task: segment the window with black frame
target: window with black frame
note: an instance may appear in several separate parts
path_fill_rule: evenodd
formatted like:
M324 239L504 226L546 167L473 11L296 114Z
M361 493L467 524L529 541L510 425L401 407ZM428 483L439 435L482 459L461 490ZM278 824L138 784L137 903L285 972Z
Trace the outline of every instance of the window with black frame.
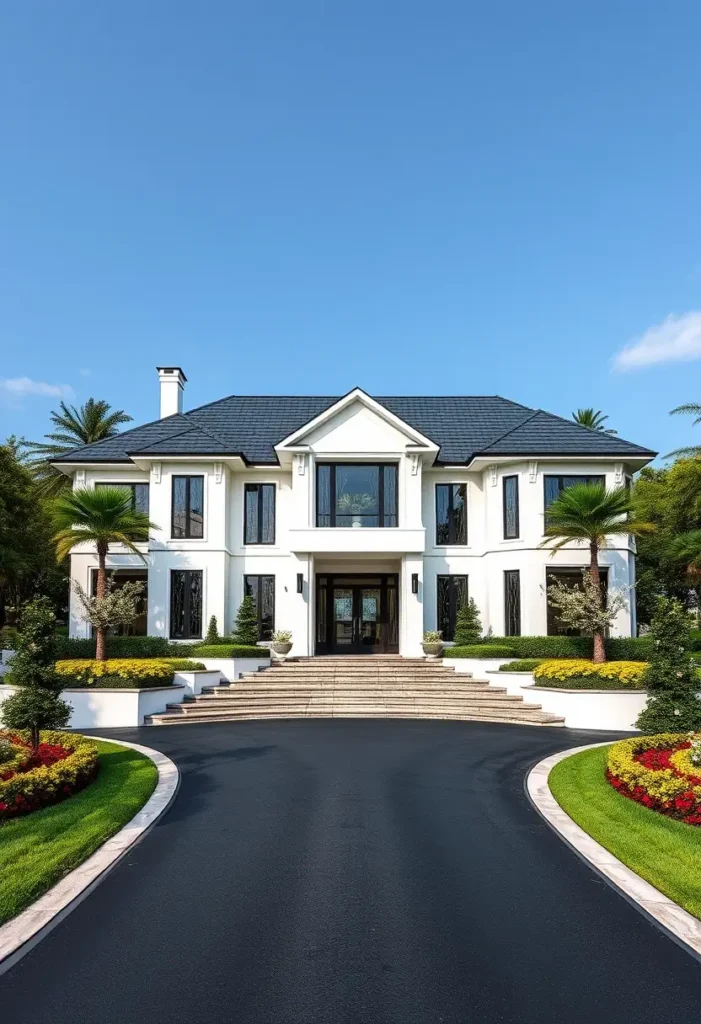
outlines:
M521 636L521 607L520 584L520 570L506 570L504 574L505 636Z
M179 539L202 539L204 533L203 529L204 511L204 476L181 476L172 476L172 537Z
M550 504L566 489L579 484L594 484L605 485L605 475L583 475L544 475L544 499L545 521L547 526L547 510Z
M436 510L436 546L467 545L467 510L466 495L467 485L463 483L452 483L450 484L437 484L435 488Z
M554 583L558 582L571 589L582 588L583 572L578 568L547 569L546 578L546 591ZM547 635L570 635L574 636L581 635L581 631L571 627L561 621L557 610L547 601ZM608 590L608 567L600 567L600 574L601 588L604 602L606 605Z
M245 489L244 544L249 545L275 543L275 519L276 489L275 485L269 483L253 484L247 483Z
M316 482L317 527L377 527L392 528L398 526L397 509L397 464L319 463L317 467Z
M504 539L515 539L519 537L520 526L519 519L519 478L517 474L503 477L503 531Z
M257 611L258 620L259 640L270 641L275 628L275 577L266 575L245 575L244 580L244 593L252 598Z
M437 580L437 627L441 632L443 641L452 641L454 637L457 613L468 601L468 577L464 575L438 575Z
M171 588L170 601L170 638L175 639L200 639L202 635L202 586L203 574L201 570L171 570L170 579Z
M96 483L94 488L99 489L111 488L112 489L118 488L130 491L132 498L132 508L137 511L149 514L149 483L120 483L115 481L107 483Z

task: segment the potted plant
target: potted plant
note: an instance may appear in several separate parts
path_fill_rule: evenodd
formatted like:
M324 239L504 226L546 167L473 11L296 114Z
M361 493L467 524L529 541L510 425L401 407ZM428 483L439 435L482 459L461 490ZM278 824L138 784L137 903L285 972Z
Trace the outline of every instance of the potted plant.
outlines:
M292 632L287 630L278 630L273 633L271 647L272 651L275 656L275 660L279 662L284 662L292 647Z
M423 643L422 643L424 654L429 658L439 658L442 654L443 648L442 631L425 631L423 637Z
M362 517L363 513L372 511L376 505L376 500L370 494L364 493L345 493L340 496L337 503L337 513L341 515L349 515L352 519L351 527L358 528L363 526Z

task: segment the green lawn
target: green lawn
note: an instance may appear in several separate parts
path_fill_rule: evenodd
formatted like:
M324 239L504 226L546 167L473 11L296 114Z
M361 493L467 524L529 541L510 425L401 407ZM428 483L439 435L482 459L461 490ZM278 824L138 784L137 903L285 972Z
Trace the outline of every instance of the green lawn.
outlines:
M157 770L152 761L136 751L108 742L96 741L100 756L100 771L94 782L78 794L57 805L0 825L0 924L15 916L45 892L69 871L83 861L134 816L149 798L157 783Z
M608 746L596 748L573 755L557 764L549 776L550 788L557 802L585 831L637 873L696 917L701 918L701 827L687 825L650 810L618 794L607 781L604 775Z

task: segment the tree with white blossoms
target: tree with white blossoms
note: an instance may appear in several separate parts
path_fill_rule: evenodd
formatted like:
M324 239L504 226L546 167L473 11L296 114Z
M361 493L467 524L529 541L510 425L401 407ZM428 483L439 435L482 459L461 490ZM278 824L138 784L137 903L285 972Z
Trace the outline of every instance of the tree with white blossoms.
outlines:
M111 628L130 625L140 613L139 600L146 588L142 582L127 581L118 589L113 589L113 578L108 574L106 585L106 593L102 596L89 596L77 581L72 582L83 609L83 617L97 631L107 632Z
M603 602L600 582L594 581L588 569L582 569L582 584L571 587L559 582L552 582L547 589L548 603L555 609L561 622L587 636L605 635L620 610L626 607L627 602L621 592L609 593Z

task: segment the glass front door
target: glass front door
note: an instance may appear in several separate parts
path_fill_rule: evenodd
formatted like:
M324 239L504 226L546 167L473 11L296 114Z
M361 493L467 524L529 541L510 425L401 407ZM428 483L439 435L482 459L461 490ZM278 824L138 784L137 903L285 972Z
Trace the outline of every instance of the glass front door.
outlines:
M317 653L352 654L397 652L398 648L398 602L397 589L398 581L396 576L386 576L363 578L323 576L317 578Z

